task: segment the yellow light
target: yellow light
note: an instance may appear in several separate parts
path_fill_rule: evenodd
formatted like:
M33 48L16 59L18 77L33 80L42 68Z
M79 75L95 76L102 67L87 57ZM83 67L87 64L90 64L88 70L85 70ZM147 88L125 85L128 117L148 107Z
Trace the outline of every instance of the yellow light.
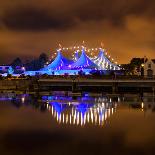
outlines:
M142 101L141 106L142 110L144 107L144 103Z
M142 64L141 67L144 67L146 65Z

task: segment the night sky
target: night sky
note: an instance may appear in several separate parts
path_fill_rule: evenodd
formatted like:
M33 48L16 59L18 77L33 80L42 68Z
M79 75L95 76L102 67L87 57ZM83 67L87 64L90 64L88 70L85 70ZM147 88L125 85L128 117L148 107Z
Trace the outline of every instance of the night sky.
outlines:
M60 42L64 47L79 44L81 44L84 39L88 47L95 47L99 46L102 41L106 48L115 60L121 63L128 63L132 57L142 57L146 56L150 58L155 58L155 19L154 21L155 13L155 0L76 0L78 1L69 0L0 0L0 64L5 63L9 63L13 59L20 56L24 60L29 59L33 59L43 52L53 51L57 47Z

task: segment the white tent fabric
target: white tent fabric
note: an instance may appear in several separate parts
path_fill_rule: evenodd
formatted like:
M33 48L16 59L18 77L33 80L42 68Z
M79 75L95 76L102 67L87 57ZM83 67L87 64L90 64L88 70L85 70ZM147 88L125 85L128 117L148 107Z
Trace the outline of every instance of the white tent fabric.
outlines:
M99 67L100 70L119 70L120 68L115 64L110 61L105 55L103 50L102 49L99 53L98 57L94 60L93 60L95 64Z

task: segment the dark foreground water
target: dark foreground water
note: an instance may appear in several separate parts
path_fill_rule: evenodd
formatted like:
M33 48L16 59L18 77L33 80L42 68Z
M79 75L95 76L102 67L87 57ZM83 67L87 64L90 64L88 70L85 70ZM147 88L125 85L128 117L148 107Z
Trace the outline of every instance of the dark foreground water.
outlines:
M19 95L15 96L11 94L0 94L0 155L10 154L11 155L26 155L24 154L41 155L51 154L58 155L60 154L65 155L79 155L83 154L88 155L106 154L121 155L130 154L134 155L141 154L155 154L155 104L152 97L146 98L142 100L135 96L125 97L117 97L113 98L107 97L98 97L98 98L86 96L81 98L81 97L75 98L69 97L47 96L43 96L39 98L27 95Z

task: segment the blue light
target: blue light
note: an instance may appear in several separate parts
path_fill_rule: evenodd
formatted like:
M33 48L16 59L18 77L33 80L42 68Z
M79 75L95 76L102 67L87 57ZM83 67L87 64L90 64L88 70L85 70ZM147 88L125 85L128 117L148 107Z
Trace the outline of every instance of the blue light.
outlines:
M114 70L114 68L120 69L117 65L112 63L105 55L103 50L101 48L98 57L95 59L90 59L86 54L84 49L82 49L82 53L80 57L76 62L75 62L64 57L63 56L61 53L61 51L59 49L57 56L53 62L44 68L39 71L27 71L26 70L25 75L29 75L34 76L38 74L43 75L43 74L54 75L66 75L64 74L73 75L78 75L81 70L83 71L85 75L88 75L95 70L99 70L104 71L105 74L108 74L108 70ZM110 68L107 66L111 66Z
M83 117L84 115L89 109L89 108L93 106L93 104L79 103L81 104L77 105L77 110L82 113Z
M62 104L58 102L51 102L50 105L53 105L54 108L58 113L60 115L66 107L66 104Z
M59 50L57 56L53 62L46 67L42 69L41 70L41 71L54 70L61 70L63 67L64 66L72 64L74 61L68 59L62 56L61 52Z
M86 54L84 50L82 50L82 53L80 57L76 62L71 65L71 68L74 69L80 68L81 69L92 69L96 67L98 68L98 66L89 59Z

